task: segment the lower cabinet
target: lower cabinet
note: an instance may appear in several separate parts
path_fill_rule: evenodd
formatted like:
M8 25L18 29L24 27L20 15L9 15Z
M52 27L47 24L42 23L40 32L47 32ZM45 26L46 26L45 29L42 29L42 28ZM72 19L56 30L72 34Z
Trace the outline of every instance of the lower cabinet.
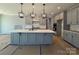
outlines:
M42 33L37 33L36 35L36 39L35 43L38 44L43 44L43 42L44 38Z
M33 33L27 33L27 44L35 44L35 39L36 41L35 37L35 34Z
M51 44L52 42L53 37L52 36L54 35L50 34L46 34L46 33L42 36L44 37L43 42L43 44Z
M65 41L67 38L67 34L65 30L63 33L63 37Z
M20 44L22 45L26 45L28 42L27 38L27 34L26 33L22 33L20 37Z
M63 35L64 33L64 40L70 43L74 46L78 48L79 48L79 33L78 32L68 31L64 31Z
M11 36L11 44L22 45L30 45L35 44L33 45L37 44L35 45L44 44L51 44L52 42L53 37L51 36L54 36L50 33L12 33Z
M70 43L72 43L72 33L68 31L64 31L64 40L65 40Z
M73 41L72 36L72 32L67 32L67 41L72 44L72 39Z
M19 44L20 42L20 40L19 33L12 33L11 36L11 44Z
M79 33L74 33L73 35L74 39L73 37L73 42L74 46L78 47L79 49Z

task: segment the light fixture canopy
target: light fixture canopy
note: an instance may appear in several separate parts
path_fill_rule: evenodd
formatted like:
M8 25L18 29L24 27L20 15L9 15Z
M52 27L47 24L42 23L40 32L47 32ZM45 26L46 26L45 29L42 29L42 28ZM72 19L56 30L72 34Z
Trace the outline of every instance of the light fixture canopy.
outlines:
M21 18L24 18L24 14L22 9L23 5L23 3L19 3L21 4L21 10L22 11L18 12L18 16Z

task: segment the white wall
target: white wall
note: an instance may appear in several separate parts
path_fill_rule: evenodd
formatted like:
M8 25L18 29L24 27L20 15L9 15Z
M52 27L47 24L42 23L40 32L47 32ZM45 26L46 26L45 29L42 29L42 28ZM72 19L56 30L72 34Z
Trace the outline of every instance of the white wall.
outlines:
M24 18L20 18L16 15L2 15L0 21L1 21L0 26L1 24L0 29L1 27L1 33L0 34L5 34L10 33L13 29L14 31L15 25L19 25L23 26L28 25L32 25L32 20L30 16L31 15L29 15ZM39 20L40 20L40 26L44 27L46 26L44 26L46 22L45 23L45 19L44 21L41 17ZM52 19L52 23L51 21L53 27L53 17Z
M20 19L18 16L10 15L2 15L1 20L1 33L4 34L8 33L13 30L14 30L14 26L17 25L24 25L25 24L25 20L24 19Z
M1 14L0 16L0 34L1 32Z

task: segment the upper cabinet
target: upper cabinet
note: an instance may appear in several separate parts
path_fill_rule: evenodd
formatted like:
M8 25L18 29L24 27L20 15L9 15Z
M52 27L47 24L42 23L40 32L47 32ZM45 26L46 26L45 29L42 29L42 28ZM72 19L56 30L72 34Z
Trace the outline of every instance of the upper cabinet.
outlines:
M79 6L78 8L78 14L77 12L78 17L77 15L78 20L77 18L78 21L77 21L79 25Z
M78 14L77 16L77 10L79 9L76 8L74 9L68 10L67 13L67 24L77 24L78 23L77 20L78 22L77 18Z
M77 24L77 8L73 9L71 11L71 24Z
M73 8L75 9L68 10L67 13L67 24L79 24L78 17L78 12L79 14L78 8Z
M71 16L71 10L67 11L67 24L71 24L71 19L72 21Z

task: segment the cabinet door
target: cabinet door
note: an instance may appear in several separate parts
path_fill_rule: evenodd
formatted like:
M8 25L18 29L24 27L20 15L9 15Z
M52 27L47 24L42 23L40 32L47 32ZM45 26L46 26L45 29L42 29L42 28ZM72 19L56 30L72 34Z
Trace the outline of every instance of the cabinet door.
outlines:
M27 34L26 33L22 33L21 36L21 37L20 41L21 45L26 45L28 43L27 40Z
M37 33L36 36L36 44L43 44L43 39L44 41L43 36L44 36L43 33Z
M77 19L78 17L77 21L79 25L79 6L78 8L78 12Z
M74 37L73 39L73 43L78 49L79 47L79 33L75 33L74 35L73 33Z
M66 30L65 32L64 30L63 37L65 41L67 38Z
M70 30L67 34L67 38L69 43L72 43L72 32Z
M71 11L71 18L72 24L77 24L77 8L73 9Z
M71 16L71 10L67 11L67 24L71 24L71 19L72 21Z
M71 32L69 31L65 31L64 36L64 40L65 40L70 43L71 43L72 39L71 36Z
M19 40L20 38L18 33L12 33L11 36L11 44L19 44Z
M45 32L43 39L44 37L43 42L43 44L52 44L53 35L51 34L46 33L48 34L46 34Z
M27 44L35 44L35 39L36 41L35 37L35 33L27 33Z
M9 44L13 44L14 36L13 32L12 34L11 32L11 43Z

